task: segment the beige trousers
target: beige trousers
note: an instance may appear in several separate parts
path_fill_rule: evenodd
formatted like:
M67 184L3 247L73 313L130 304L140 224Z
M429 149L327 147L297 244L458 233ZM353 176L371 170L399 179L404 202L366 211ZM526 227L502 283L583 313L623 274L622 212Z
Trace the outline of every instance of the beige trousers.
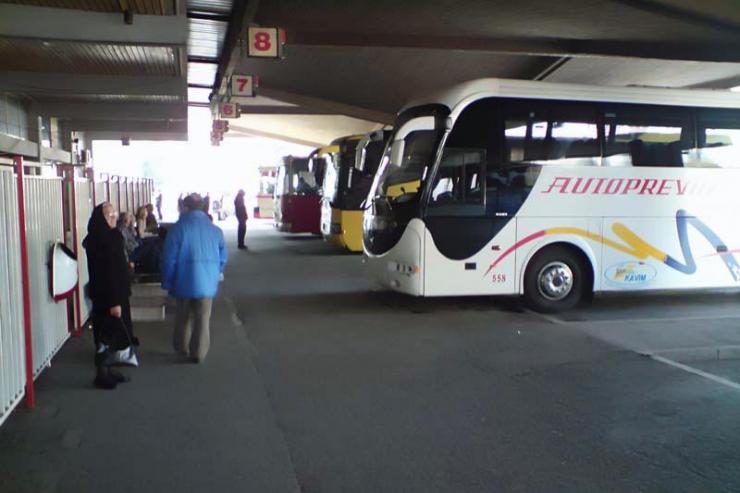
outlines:
M210 346L210 329L209 324L212 307L212 298L187 299L177 298L175 326L173 340L173 346L176 352L184 356L188 356L197 362L201 362L207 354Z

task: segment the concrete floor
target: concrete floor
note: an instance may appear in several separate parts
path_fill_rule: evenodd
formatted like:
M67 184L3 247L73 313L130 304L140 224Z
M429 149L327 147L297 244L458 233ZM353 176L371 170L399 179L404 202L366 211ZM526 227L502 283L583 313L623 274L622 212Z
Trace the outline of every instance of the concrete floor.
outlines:
M250 252L233 251L213 320L214 347L203 367L176 363L169 349L170 323L139 325L144 366L131 372L135 380L111 393L92 390L90 340L71 340L39 382L38 410L18 410L0 430L0 492L301 491L307 492L588 491L740 491L740 367L739 294L726 293L602 298L589 307L559 316L542 316L522 310L515 299L453 298L418 300L373 289L358 256L338 254L317 238L283 236L264 228L249 232Z

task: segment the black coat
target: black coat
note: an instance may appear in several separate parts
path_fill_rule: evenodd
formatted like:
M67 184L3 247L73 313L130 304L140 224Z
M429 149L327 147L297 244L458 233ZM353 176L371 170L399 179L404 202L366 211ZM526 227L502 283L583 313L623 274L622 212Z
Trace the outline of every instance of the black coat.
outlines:
M88 225L88 234L83 243L87 255L89 278L89 296L93 303L93 310L107 310L114 306L126 304L131 294L130 278L128 264L125 253L123 237L117 229L109 227L105 221L102 210L102 205L98 205L94 210Z
M248 215L243 195L241 196L238 195L234 201L235 211L236 216L238 221L245 221L248 219Z

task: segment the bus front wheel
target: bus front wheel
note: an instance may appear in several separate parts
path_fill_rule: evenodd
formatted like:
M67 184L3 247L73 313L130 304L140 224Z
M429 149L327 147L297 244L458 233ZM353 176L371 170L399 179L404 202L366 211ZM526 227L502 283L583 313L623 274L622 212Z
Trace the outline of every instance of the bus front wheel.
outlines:
M584 264L584 259L570 247L555 245L544 249L536 254L527 267L524 280L524 298L528 305L535 311L549 313L564 311L574 308L584 297L587 284L585 277L587 270Z

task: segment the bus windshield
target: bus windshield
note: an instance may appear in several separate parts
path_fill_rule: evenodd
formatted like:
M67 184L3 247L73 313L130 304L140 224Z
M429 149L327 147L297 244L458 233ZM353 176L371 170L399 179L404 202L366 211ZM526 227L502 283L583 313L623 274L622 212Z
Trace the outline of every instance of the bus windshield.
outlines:
M396 242L408 222L419 212L420 192L434 162L437 151L445 131L443 122L449 113L449 109L441 105L431 105L411 109L400 115L393 134L383 156L368 198L370 202L365 217L365 243L370 252L383 251Z
M337 193L338 177L339 173L337 166L335 155L328 154L315 158L324 160L323 196L323 197L333 203Z
M335 141L339 147L338 151L324 155L325 169L323 188L323 195L325 199L329 200L332 206L341 209L347 208L346 200L347 196L351 189L356 178L354 175L354 162L355 154L359 138L346 138L339 141Z

